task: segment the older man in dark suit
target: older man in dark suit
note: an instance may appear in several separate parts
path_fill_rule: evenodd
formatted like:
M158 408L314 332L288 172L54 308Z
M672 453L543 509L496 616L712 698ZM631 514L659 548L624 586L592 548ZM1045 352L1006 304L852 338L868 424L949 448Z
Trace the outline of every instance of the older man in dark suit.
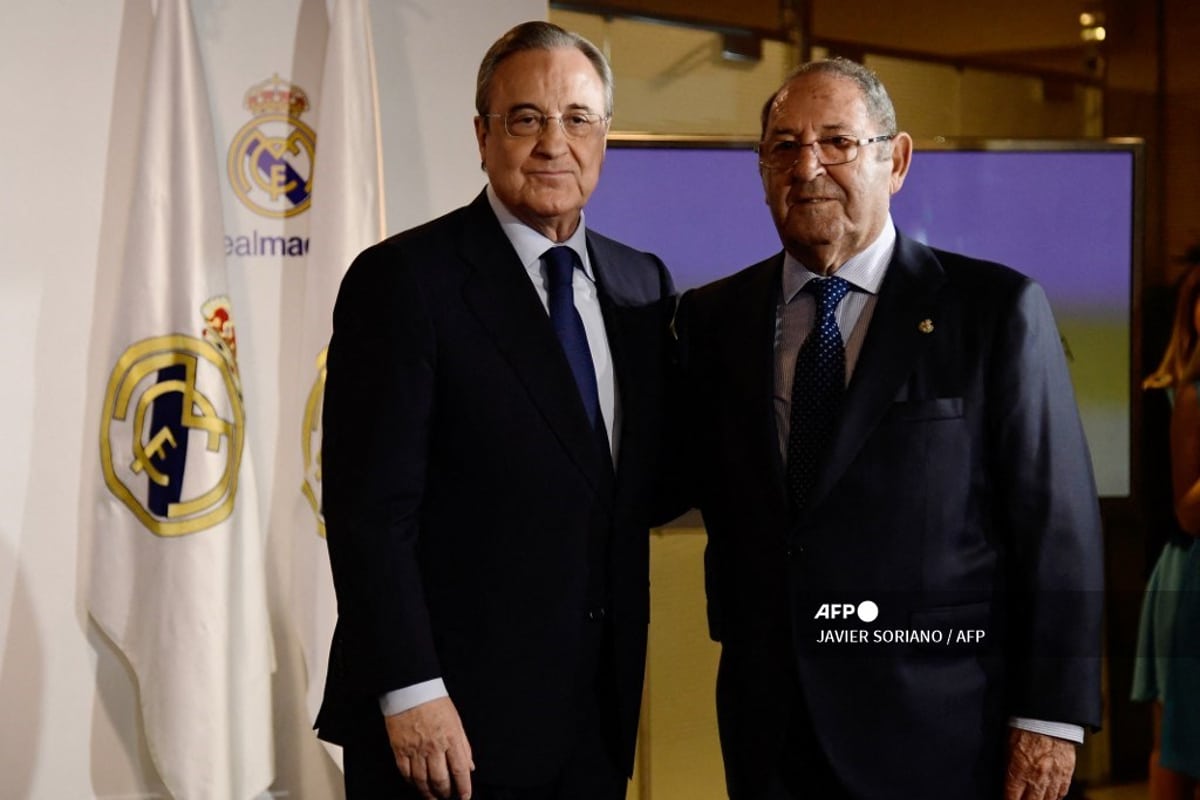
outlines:
M632 762L647 635L648 531L659 459L673 289L663 263L586 229L581 212L599 177L612 108L611 73L603 55L586 40L543 22L517 26L493 45L479 68L475 129L488 187L470 205L366 250L344 278L334 315L324 413L324 509L339 612L324 703L318 722L321 736L345 746L346 787L350 798L408 797L623 799Z
M759 169L784 252L719 282L683 295L676 322L685 373L697 495L710 538L706 557L710 626L723 645L716 696L730 798L856 798L860 800L1048 800L1066 794L1084 729L1099 723L1099 630L1102 596L1100 526L1093 477L1058 334L1041 288L1006 267L927 247L894 229L888 205L909 170L913 142L896 125L892 102L873 72L840 58L804 65L765 105Z

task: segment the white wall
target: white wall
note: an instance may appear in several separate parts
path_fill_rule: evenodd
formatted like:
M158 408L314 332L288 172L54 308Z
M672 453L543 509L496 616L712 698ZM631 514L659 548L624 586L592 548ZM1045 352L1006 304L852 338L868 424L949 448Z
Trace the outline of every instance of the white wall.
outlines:
M96 282L97 266L114 253L124 226L123 209L104 199L120 194L128 167L117 146L135 121L127 115L146 38L148 0L0 0L0 368L0 416L4 446L0 472L0 797L11 798L165 797L150 761L137 716L135 688L126 665L86 617L80 593L86 568L81 465L95 463L101 371L89 362L89 341L120 307L109 288ZM371 4L381 97L389 231L398 231L468 201L483 184L471 129L474 72L487 45L516 21L546 17L545 0L374 0ZM319 0L193 0L221 148L245 119L240 97L250 85L276 72L303 85L303 75L320 75ZM281 299L298 262L241 259L230 261L233 299L238 311L240 358L249 411L260 423L249 428L265 517L272 491L278 401ZM292 634L276 619L276 792L306 798L340 796L340 778L309 733L302 700L303 670ZM226 202L227 227L251 224Z

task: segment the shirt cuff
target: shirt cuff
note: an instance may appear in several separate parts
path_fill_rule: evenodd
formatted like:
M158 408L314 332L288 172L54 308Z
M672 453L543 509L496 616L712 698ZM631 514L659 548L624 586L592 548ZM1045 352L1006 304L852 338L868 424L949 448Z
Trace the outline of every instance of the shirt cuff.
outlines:
M1062 739L1078 744L1082 744L1084 740L1084 730L1082 726L1066 723L1059 723L1020 717L1010 717L1008 721L1009 726Z
M449 697L442 678L436 678L385 693L379 697L380 708L384 716L390 716L404 712L424 703L444 697Z

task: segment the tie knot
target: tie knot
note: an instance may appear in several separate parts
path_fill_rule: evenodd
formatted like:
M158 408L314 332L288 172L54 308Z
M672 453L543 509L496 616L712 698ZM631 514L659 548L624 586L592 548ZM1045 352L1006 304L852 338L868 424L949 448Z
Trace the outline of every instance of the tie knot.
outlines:
M846 280L838 277L834 276L827 278L816 278L809 280L802 289L814 295L817 304L818 316L822 318L833 314L840 302L849 291L850 285Z
M576 258L575 251L565 246L557 246L549 249L543 254L547 267L547 280L550 288L568 286L572 284Z

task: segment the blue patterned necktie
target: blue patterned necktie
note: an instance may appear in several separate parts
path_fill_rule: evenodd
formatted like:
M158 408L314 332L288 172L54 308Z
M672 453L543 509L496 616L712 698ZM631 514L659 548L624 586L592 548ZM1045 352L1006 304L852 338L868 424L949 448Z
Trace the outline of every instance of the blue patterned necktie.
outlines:
M558 246L549 249L543 255L547 270L547 285L549 313L553 327L559 339L573 374L585 410L592 427L596 428L600 420L598 392L594 365L582 320L574 304L573 289L573 275L577 259L575 252L570 247Z
M790 428L787 449L787 485L797 509L805 509L832 438L845 388L845 351L841 333L835 317L836 308L849 291L850 285L843 278L832 277L824 279L810 279L802 289L814 295L816 300L816 315L813 329L798 351L791 395Z

